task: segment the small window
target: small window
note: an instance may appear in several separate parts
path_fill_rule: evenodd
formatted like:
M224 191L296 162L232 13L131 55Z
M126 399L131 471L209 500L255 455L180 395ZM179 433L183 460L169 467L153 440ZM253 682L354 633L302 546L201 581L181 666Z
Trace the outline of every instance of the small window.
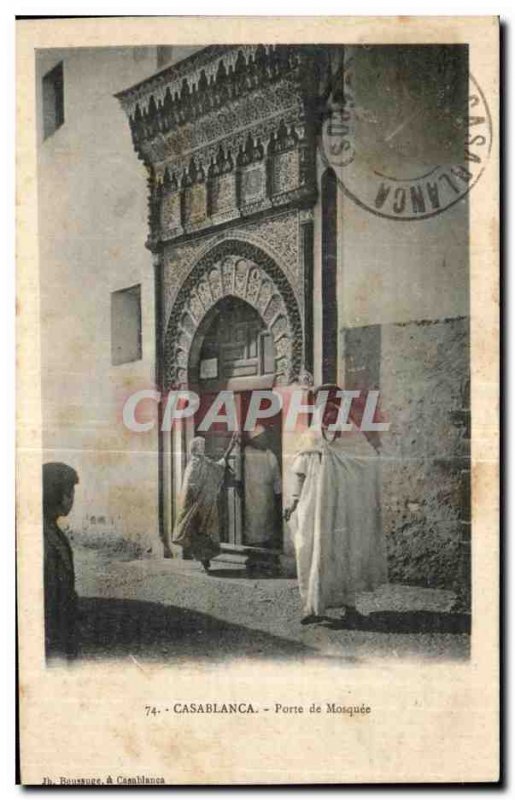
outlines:
M43 77L42 91L43 113L43 135L45 139L52 135L64 122L64 93L63 70L63 63L61 62L50 71Z
M141 286L137 285L123 290L112 292L111 297L111 352L113 365L118 365L142 359L141 312Z

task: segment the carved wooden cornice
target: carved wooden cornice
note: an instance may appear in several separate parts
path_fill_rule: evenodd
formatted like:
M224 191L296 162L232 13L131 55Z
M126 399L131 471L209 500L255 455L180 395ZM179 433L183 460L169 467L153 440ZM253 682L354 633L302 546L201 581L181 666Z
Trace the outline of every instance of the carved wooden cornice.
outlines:
M128 115L135 146L189 123L265 86L287 78L297 78L307 57L306 49L296 46L279 45L266 47L245 45L228 47L208 47L158 74L116 95Z
M319 50L307 46L273 45L210 46L117 95L128 117L135 149L147 167L149 184L149 246L154 249L163 243L280 206L295 205L302 207L313 203L316 196L315 151L320 65L324 63Z

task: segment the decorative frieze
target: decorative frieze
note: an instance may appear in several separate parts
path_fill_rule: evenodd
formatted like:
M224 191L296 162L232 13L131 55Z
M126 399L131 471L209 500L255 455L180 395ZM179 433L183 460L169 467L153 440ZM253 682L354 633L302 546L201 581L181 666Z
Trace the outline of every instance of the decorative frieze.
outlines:
M271 180L272 195L279 195L295 190L299 184L299 154L297 150L292 150L276 155L272 162L272 182Z
M213 178L209 185L208 193L209 207L209 215L214 218L223 217L234 212L237 208L237 195L236 176L233 172Z
M242 168L240 175L240 199L243 206L263 200L267 197L267 178L266 165L262 162L257 164Z
M250 46L246 45L225 50L218 48L205 48L202 59L205 64L200 70L193 68L181 77L184 66L180 69L172 67L154 78L116 95L128 114L134 143L137 148L144 142L212 113L243 96L265 89L267 85L284 79L292 74L297 77L302 64L302 47L282 45L272 46Z
M207 217L207 189L205 183L191 186L185 188L183 196L183 218L185 225L192 227L197 226L206 221Z
M175 191L163 191L161 197L159 223L164 235L168 238L180 235L184 230L181 223L182 217L181 211L182 203L181 193L177 190Z
M153 187L153 203L158 209L150 239L151 244L171 239L241 217L246 217L284 203L299 202L304 197L303 190L309 187L302 169L302 153L300 148L304 143L292 124L288 130L283 120L278 123L277 134L272 130L264 144L261 139L247 134L245 141L234 148L219 146L217 156L208 162L201 156L191 157L186 165L176 164L174 170L166 166L156 178Z
M155 250L161 243L287 204L299 207L313 203L315 197L316 79L312 47L246 45L208 48L117 96L128 114L134 145L140 157L153 171L150 204L152 210L149 246Z

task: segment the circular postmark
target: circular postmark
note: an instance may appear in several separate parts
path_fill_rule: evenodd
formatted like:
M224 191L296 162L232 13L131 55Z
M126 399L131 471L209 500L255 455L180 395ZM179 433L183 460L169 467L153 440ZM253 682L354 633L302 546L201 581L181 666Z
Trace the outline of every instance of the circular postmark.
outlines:
M397 90L397 95L378 99L375 107L362 105L355 96L353 73L353 57L343 65L340 85L342 89L329 102L327 115L322 126L321 145L322 158L334 171L345 193L359 206L378 216L399 220L418 220L433 217L458 203L478 181L486 166L492 145L492 122L487 102L477 81L469 75L467 96L460 97L459 112L447 100L440 102L437 94L426 96L402 85Z

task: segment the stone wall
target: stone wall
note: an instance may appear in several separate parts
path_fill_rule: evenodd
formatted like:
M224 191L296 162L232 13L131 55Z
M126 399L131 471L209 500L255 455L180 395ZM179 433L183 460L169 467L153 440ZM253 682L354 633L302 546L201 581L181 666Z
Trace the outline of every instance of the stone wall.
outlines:
M466 604L469 597L470 509L469 372L469 330L467 317L427 322L423 321L348 329L343 332L346 387L376 388L380 389L381 411L390 424L389 432L382 434L382 499L383 523L388 545L390 581L455 589Z

